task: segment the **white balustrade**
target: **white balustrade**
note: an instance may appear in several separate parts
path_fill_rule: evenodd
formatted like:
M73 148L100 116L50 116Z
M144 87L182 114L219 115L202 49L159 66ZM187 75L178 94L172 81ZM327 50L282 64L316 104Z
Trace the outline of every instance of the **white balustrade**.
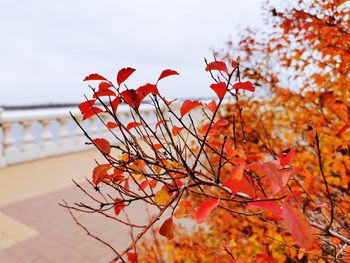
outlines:
M92 138L101 137L113 138L107 128L101 122L99 118L95 116L84 122L81 121L81 114L77 108L58 108L31 110L3 111L0 107L0 167L4 167L13 164L68 153L92 149L92 145L85 145L86 139L83 133L70 116L69 111L73 114ZM129 108L121 105L118 110L118 114L126 124L132 120ZM150 105L141 105L140 109L141 113L147 115L147 119L155 119L155 115ZM109 119L108 115L100 114L101 119L106 123L113 120Z

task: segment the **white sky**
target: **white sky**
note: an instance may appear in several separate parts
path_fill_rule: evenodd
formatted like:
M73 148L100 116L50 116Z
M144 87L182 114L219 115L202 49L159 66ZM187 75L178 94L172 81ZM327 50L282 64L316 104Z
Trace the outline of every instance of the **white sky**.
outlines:
M168 68L177 70L181 75L164 80L160 85L161 93L170 98L200 97L213 96L213 92L209 89L210 79L204 70L203 57L211 58L211 48L222 48L229 38L234 40L240 30L247 26L258 27L262 24L260 0L178 0L174 1L162 0L36 0L0 0L0 104L10 105L58 102L78 102L84 100L83 95L91 92L82 80L86 75L97 72L113 81L119 68L130 66L138 69L126 84L132 89L148 82L154 82L162 70Z

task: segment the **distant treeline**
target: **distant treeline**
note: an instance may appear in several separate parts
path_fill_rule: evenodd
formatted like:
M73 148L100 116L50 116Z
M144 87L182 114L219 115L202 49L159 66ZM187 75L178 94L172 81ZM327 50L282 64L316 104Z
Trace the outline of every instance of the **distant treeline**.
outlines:
M47 104L43 104L23 105L0 105L0 109L1 108L5 110L25 110L44 109L57 108L74 107L78 107L79 103L45 103ZM187 99L194 100L209 100L207 101L214 99L214 97L200 97L202 98L196 97L192 97L190 98L182 99L178 99L178 101L182 101ZM144 103L150 103L150 101L145 100ZM96 103L97 105L100 103Z
M58 108L73 107L77 107L78 105L78 103L50 103L48 104L43 104L25 105L11 105L7 106L7 105L0 106L0 108L2 108L5 110L26 110L41 109Z

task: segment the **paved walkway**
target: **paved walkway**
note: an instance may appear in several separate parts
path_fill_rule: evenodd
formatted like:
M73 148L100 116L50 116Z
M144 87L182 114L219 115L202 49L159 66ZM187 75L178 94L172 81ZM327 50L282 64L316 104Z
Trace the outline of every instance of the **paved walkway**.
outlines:
M84 200L84 196L72 182L72 178L79 182L84 182L84 176L90 177L94 164L94 160L99 154L94 151L87 151L17 165L0 169L0 263L7 263L38 263L61 262L70 263L82 262L86 263L93 262L109 262L113 254L112 250L87 236L83 230L75 224L68 212L57 204L63 199L70 201L79 201ZM116 223L94 215L79 214L79 220L96 234L120 249L126 246L129 241L128 232Z

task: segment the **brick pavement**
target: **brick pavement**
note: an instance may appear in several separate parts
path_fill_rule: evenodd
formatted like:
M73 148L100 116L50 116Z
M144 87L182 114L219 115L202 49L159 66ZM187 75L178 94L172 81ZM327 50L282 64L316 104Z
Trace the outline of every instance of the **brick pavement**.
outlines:
M63 198L68 201L80 201L84 200L82 193L71 183L71 177L83 182L83 177L91 175L91 170L94 164L95 152L86 152L73 155L57 157L11 167L0 169L0 263L47 263L108 262L114 254L108 247L89 237L80 227L76 225L66 209L62 208L58 204ZM121 249L126 247L130 240L127 229L112 221L102 218L98 215L79 214L79 221L85 225L95 234L114 245L114 248ZM138 212L140 208L130 209L131 218L137 218L140 223L145 220Z

